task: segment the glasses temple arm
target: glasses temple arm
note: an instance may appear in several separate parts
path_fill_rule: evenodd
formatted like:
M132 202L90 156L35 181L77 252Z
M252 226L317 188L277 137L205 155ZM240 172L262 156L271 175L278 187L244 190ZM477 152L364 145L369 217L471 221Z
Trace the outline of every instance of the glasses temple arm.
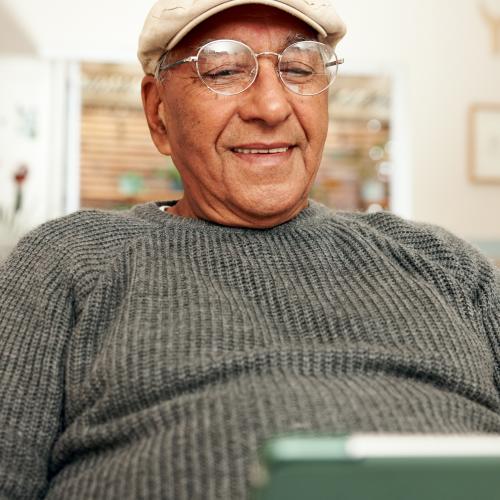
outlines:
M161 67L161 70L166 70L179 65L182 64L189 62L195 62L197 61L197 57L195 56L191 56L189 57L188 57L170 64Z
M327 62L325 66L327 67L339 65L344 64L344 59L342 58L328 63Z

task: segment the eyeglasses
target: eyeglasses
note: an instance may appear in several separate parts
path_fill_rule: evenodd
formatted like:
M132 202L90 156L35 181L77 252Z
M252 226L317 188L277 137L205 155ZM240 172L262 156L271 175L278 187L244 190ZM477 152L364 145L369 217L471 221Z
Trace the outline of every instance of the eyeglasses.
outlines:
M269 51L256 53L249 47L240 41L230 40L215 40L207 43L198 50L197 55L188 57L166 65L167 54L163 55L157 67L155 75L160 82L162 72L185 63L195 62L198 75L202 82L213 92L227 96L236 95L245 91L252 85L258 76L259 69L258 56L277 56L277 72L284 86L296 94L307 96L317 95L325 91L336 79L339 65L344 63L344 59L338 59L333 49L327 45L314 41L300 41L292 44L279 53Z

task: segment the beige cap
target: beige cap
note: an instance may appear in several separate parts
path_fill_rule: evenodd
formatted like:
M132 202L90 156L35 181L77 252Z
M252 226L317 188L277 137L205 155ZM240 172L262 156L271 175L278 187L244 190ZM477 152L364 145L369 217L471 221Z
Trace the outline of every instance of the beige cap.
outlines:
M146 74L153 74L159 59L165 51L171 49L192 29L206 19L217 13L232 7L245 4L259 4L268 5L292 14L305 22L318 32L318 39L334 47L346 32L345 24L338 15L333 7L332 0L158 0L153 6L146 19L139 41L138 57Z

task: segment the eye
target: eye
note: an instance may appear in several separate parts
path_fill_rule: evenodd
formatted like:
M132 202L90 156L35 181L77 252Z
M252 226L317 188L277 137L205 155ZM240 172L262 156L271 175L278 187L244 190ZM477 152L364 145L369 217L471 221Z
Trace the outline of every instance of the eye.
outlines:
M293 66L288 68L287 67L284 71L283 69L282 72L293 75L301 76L308 76L313 74L314 73L310 68L306 68L298 66Z
M239 73L237 70L231 69L222 69L214 71L215 70L202 74L203 78L210 79L215 79L233 77Z
M314 69L310 66L306 64L300 62L296 62L292 61L282 65L281 64L280 71L284 78L291 79L305 79L313 77L315 73Z

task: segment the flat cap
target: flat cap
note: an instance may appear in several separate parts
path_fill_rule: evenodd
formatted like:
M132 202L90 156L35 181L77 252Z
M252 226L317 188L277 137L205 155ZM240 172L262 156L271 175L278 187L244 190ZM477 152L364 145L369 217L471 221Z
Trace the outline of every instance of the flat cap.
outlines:
M154 74L158 61L164 52L171 49L193 28L211 16L232 7L245 4L259 4L271 6L284 11L299 18L318 32L318 39L323 42L335 47L338 42L346 33L346 26L334 9L332 0L158 0L153 6L147 17L139 40L138 57L146 74Z

